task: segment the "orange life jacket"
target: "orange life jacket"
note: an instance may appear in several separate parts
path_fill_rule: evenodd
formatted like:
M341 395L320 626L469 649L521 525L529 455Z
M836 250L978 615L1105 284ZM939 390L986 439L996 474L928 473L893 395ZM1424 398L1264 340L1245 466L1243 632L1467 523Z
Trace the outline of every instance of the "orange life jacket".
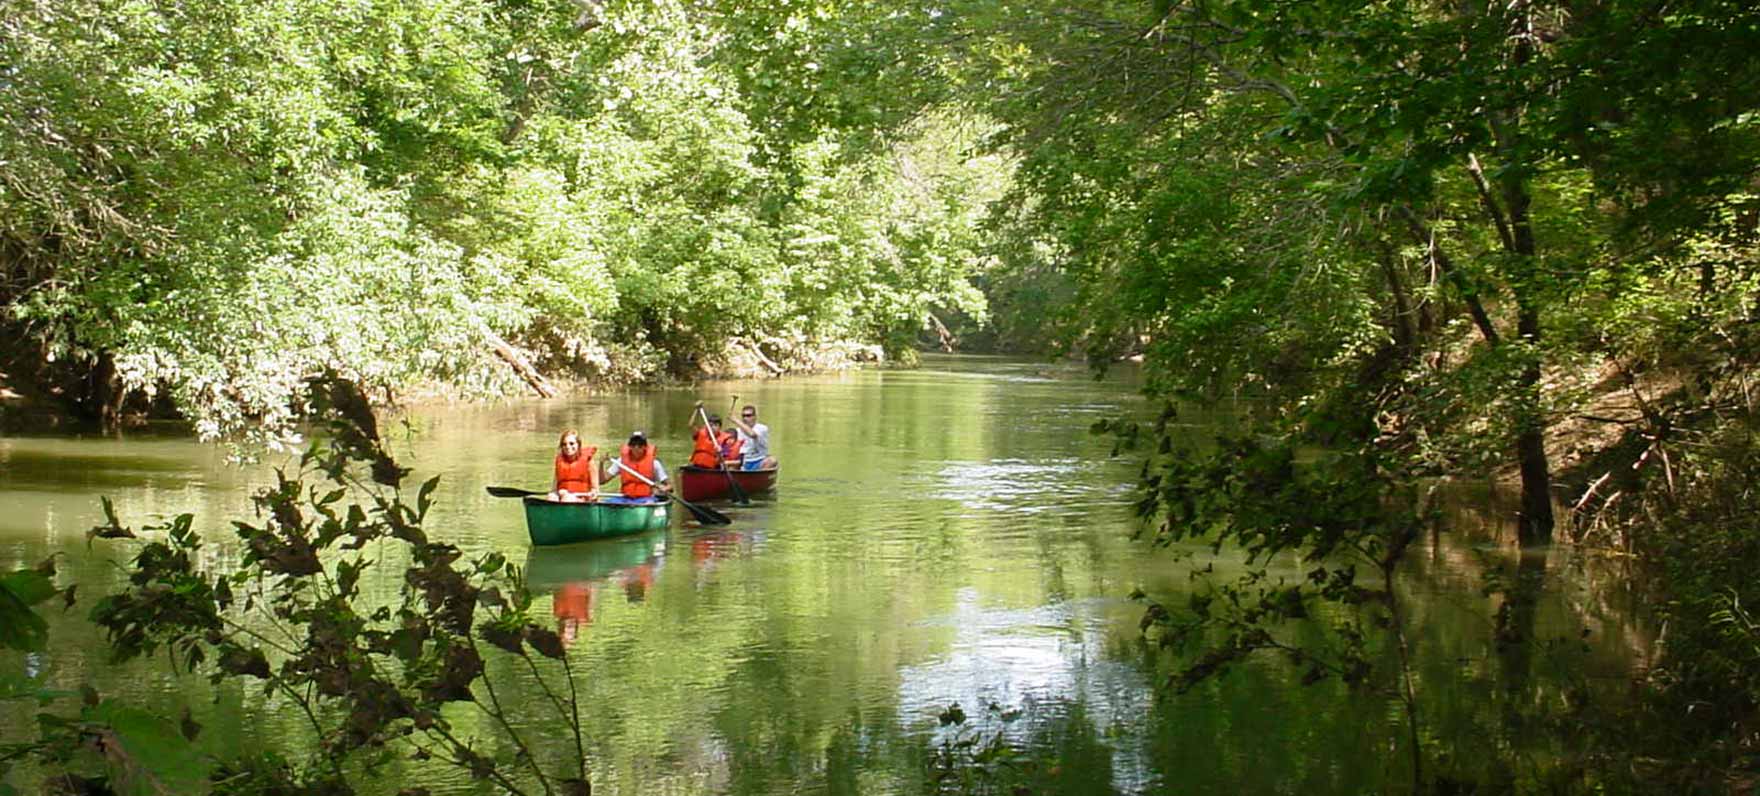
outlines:
M705 428L698 428L694 434L694 447L688 463L694 466L705 468L716 468L719 463L718 446L711 438L709 430Z
M556 489L565 490L576 493L585 493L591 491L590 470L593 458L596 454L596 448L585 446L575 460L571 461L564 458L562 454L557 454L554 464L554 468Z
M736 464L741 461L740 452L743 444L738 435L730 431L723 431L721 442L721 454L723 459Z
M624 466L646 478L650 481L654 480L655 472L654 465L657 448L652 445L645 446L645 456L638 460L633 457L629 446L625 443L620 452L620 461ZM646 497L653 494L653 488L619 469L621 492L625 497L634 498Z

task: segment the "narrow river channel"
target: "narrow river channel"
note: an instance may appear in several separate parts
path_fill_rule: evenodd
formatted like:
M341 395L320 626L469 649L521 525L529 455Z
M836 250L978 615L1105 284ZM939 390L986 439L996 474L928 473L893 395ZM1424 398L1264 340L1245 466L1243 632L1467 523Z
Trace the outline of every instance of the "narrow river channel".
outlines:
M1326 681L1303 687L1302 672L1268 657L1183 695L1165 689L1166 662L1139 638L1137 588L1170 603L1205 584L1191 570L1237 566L1202 549L1159 551L1131 538L1131 490L1138 463L1088 432L1095 420L1150 412L1128 379L1092 380L1081 368L988 358L931 358L920 371L883 370L488 405L423 406L382 423L414 477L443 476L427 533L473 553L495 550L528 569L540 614L554 619L575 658L596 794L923 793L931 757L940 745L1002 734L1044 763L1041 793L1350 793L1400 789L1406 770L1404 717L1390 696ZM1559 734L1526 731L1530 718L1584 690L1616 690L1651 644L1616 570L1564 550L1518 556L1492 529L1431 537L1406 579L1428 755L1524 761L1486 778L1519 783L1558 754ZM217 704L204 679L169 675L162 665L105 666L103 636L82 618L89 601L122 581L103 544L88 554L84 532L101 519L99 495L110 495L128 525L192 511L216 561L242 553L226 528L252 512L248 495L292 459L230 466L221 450L181 437L131 433L122 438L0 437L0 570L60 555L62 582L78 582L83 605L54 619L49 654L0 657L69 689L82 683L173 713L192 705L217 748L311 744L310 734L256 687L224 682ZM725 414L734 395L759 407L783 466L778 489L747 509L719 504L735 521L728 527L700 528L683 514L664 532L567 548L530 549L518 501L488 497L486 484L545 489L557 432L571 426L604 452L634 429L646 430L669 468L683 462L693 400ZM1528 583L1538 599L1517 620L1545 652L1515 655L1497 647L1493 630L1503 597L1484 593L1486 582ZM440 766L395 760L382 792L421 785L437 793L482 791ZM35 707L0 702L0 743L26 733ZM525 672L491 664L491 675L516 699L541 700ZM398 570L385 567L369 590L396 591ZM968 721L944 727L937 717L957 703ZM564 728L536 726L546 743L564 744ZM1278 568L1300 578L1297 561Z

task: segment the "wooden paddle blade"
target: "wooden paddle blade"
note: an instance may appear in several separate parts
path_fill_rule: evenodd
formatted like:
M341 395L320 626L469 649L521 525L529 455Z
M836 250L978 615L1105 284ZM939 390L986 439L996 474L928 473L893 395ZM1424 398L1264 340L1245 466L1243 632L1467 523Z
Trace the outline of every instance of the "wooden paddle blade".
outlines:
M545 495L549 493L534 491L512 487L498 486L486 486L486 491L492 496L500 498L508 498Z
M707 507L685 501L681 498L674 496L674 500L687 509L697 520L702 525L729 525L732 521L726 515Z
M750 505L750 501L743 488L738 485L737 481L729 470L723 468L723 472L726 476L732 497L735 503L743 506Z

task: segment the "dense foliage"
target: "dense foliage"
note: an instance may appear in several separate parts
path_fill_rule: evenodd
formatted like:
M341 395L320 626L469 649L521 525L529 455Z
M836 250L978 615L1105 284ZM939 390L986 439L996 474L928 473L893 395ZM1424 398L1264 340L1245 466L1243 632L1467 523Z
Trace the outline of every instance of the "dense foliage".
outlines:
M1753 519L1732 510L1751 448L1757 226L1753 190L1760 163L1758 11L1746 3L1386 3L1162 2L963 4L937 18L947 70L978 90L966 95L999 125L991 142L1020 160L1013 188L992 219L999 264L983 276L1002 330L1018 312L1054 320L1059 344L1101 362L1141 355L1154 394L1223 407L1240 417L1243 433L1207 450L1184 450L1168 425L1154 433L1144 510L1165 540L1218 539L1263 555L1340 556L1390 579L1411 526L1372 508L1411 506L1410 485L1426 478L1507 474L1521 482L1516 532L1524 545L1552 540L1559 504L1570 508L1567 538L1643 553L1664 575L1660 599L1676 632L1656 672L1660 727L1716 703L1716 721L1648 737L1680 737L1654 770L1622 775L1708 788L1739 767L1755 721L1753 579L1738 574L1752 558ZM1311 601L1363 606L1400 642L1393 587L1358 595L1324 573L1313 583L1224 585L1237 610L1154 607L1151 625L1208 630L1181 677L1209 674L1251 651L1281 651L1308 667L1314 655L1288 651L1278 621L1317 612ZM1520 638L1523 587L1488 586L1509 594L1498 634Z
M5 334L23 342L0 367L19 386L63 395L108 424L127 408L161 396L210 435L287 427L302 380L328 368L394 392L431 382L479 394L518 386L504 359L536 363L541 371L623 381L714 369L733 352L781 368L829 343L872 344L903 354L937 306L983 315L983 302L967 278L977 263L976 220L1007 164L967 153L974 128L952 115L926 115L884 134L860 135L861 122L778 126L776 67L742 15L696 4L531 2L256 3L216 0L168 5L115 0L5 3L0 42L0 288ZM814 9L780 6L763 20L799 29Z

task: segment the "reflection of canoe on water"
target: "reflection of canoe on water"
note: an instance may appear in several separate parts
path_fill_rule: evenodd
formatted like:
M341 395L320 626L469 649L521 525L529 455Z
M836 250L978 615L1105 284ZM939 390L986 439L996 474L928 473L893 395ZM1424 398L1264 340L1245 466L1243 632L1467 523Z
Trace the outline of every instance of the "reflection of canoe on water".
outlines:
M659 502L650 504L588 503L560 503L528 495L523 500L528 531L533 545L559 545L632 534L665 527L669 523L672 500L662 496Z
M528 553L525 569L528 590L535 592L547 591L563 585L601 579L619 571L646 564L664 543L664 534L656 533L562 547L531 549Z
M680 468L679 494L686 501L714 500L729 497L731 491L728 484L728 477L722 473L731 473L734 481L747 495L771 491L774 486L779 468L756 470L721 470L685 465Z

